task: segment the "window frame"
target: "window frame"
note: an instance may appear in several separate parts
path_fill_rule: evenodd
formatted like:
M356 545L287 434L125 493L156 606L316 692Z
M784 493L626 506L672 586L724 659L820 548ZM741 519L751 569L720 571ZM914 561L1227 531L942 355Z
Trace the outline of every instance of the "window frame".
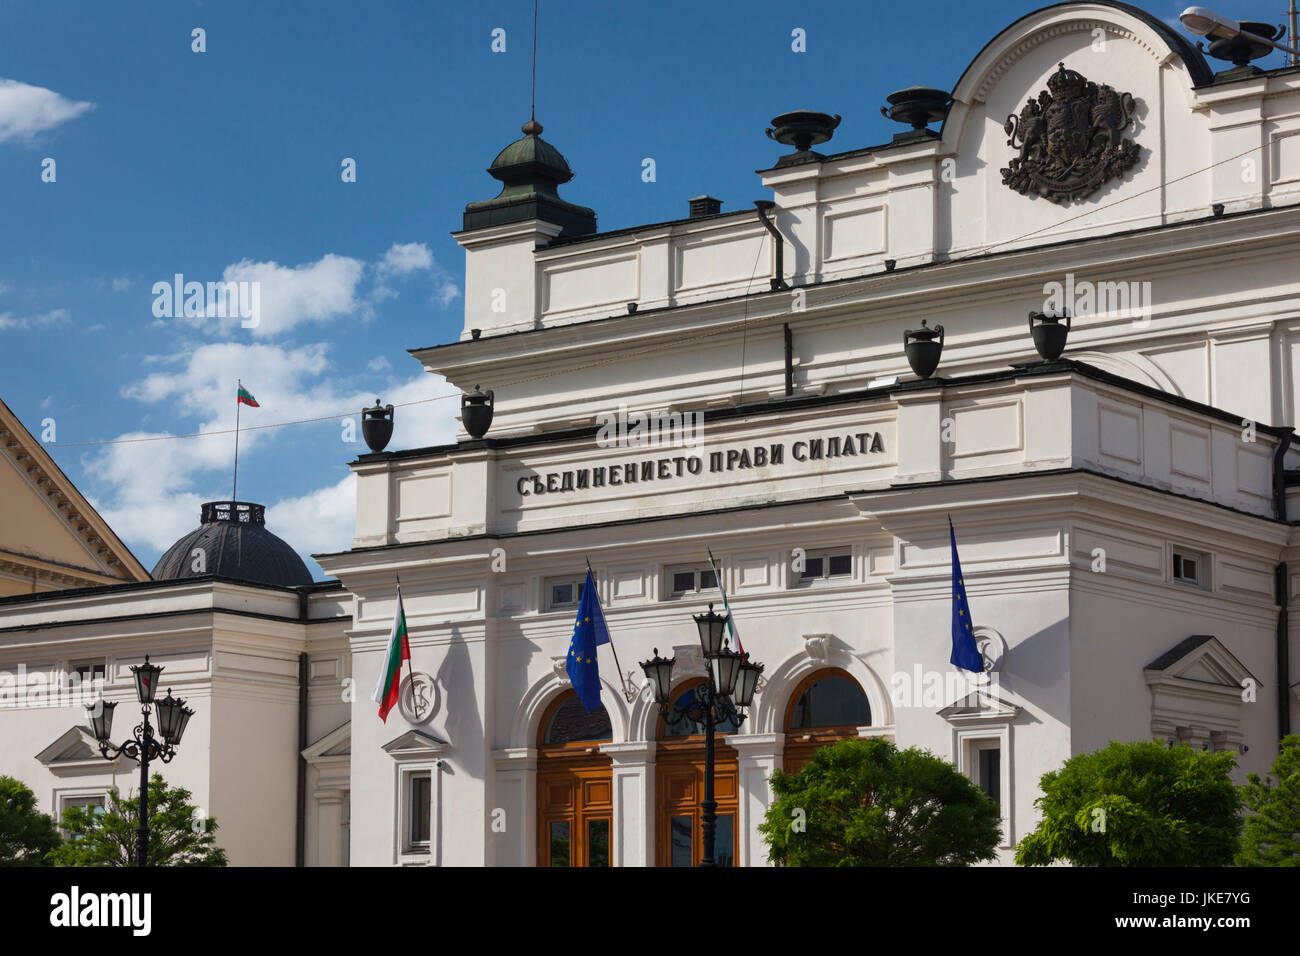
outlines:
M400 805L399 817L400 825L400 854L404 862L411 862L411 858L425 863L432 854L433 839L434 767L415 766L401 769L399 801ZM430 818L426 823L429 839L422 842L414 840L415 820L417 809L415 802L415 783L418 779L428 781Z
M544 613L557 613L567 611L576 611L581 605L583 587L585 586L585 575L575 577L570 575L545 578L543 582L542 607ZM554 588L567 585L573 587L575 597L572 603L557 603L552 600Z
M685 600L695 598L712 590L721 593L718 584L718 575L714 567L707 563L670 565L663 568L664 600ZM689 590L677 590L674 582L677 574L693 573L693 588ZM714 584L710 587L702 586L701 581L705 573L714 574Z
M980 752L986 750L999 750L999 799L1001 833L999 849L1011 849L1016 843L1012 829L1012 803L1013 799L1011 756L1011 736L1009 723L955 729L957 769L983 791L980 781Z
M1210 569L1211 565L1211 557L1209 553L1171 543L1170 550L1170 581L1178 586L1207 591L1212 590ZM1195 579L1178 575L1179 564L1187 560L1195 561L1197 570Z
M810 550L805 553L805 572L796 572L791 566L791 588L820 587L855 581L855 549L851 544ZM847 557L849 561L848 572L832 574L830 570L830 559ZM823 570L820 574L813 576L806 576L807 562L821 561Z

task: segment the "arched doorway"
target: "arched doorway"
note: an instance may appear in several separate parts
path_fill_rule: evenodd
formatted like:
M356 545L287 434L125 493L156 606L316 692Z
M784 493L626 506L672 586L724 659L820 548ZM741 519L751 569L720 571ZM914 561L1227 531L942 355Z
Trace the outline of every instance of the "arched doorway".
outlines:
M789 773L797 772L819 748L839 740L857 738L859 726L870 725L872 720L870 704L864 690L849 673L839 668L825 668L810 675L799 684L791 695L785 716L784 770Z
M705 791L705 736L703 723L694 723L688 717L673 726L661 717L658 723L656 761L656 864L660 866L697 866L703 855L700 802ZM725 723L715 728L715 799L717 803L717 827L715 833L715 860L719 866L734 866L738 836L735 825L738 809L738 762L736 752L722 741L722 735L736 733L735 724ZM671 706L671 713L682 714L692 706L698 688L706 683L702 677L681 685L675 692Z
M612 727L604 707L588 715L576 693L570 690L556 698L543 714L538 739L537 801L538 866L609 867L612 802L611 759L599 751L599 744L612 740Z

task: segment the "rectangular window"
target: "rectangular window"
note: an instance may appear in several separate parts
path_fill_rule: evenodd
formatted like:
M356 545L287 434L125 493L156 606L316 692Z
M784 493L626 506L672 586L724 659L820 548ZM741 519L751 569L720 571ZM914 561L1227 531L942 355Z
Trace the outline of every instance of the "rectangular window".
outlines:
M852 556L850 551L840 550L808 553L804 558L802 571L798 572L796 584L810 584L815 582L852 576Z
M429 849L430 841L432 781L431 774L414 774L409 777L409 791L408 847L416 851Z
M610 821L606 819L594 819L588 821L587 843L588 867L609 867L609 829Z
M59 802L60 813L58 821L61 825L62 811L78 807L89 809L94 817L105 815L107 799L106 794L65 796ZM65 830L64 835L68 836Z
M692 816L675 816L671 818L671 850L670 867L694 867L692 848Z
M988 748L978 749L978 784L985 793L996 802L1000 803L1000 784L1001 780L1000 759L1001 751L997 748Z
M552 821L549 826L549 858L551 867L570 867L570 824L566 821Z
M718 867L734 867L734 822L732 814L718 814L716 819L715 840L715 862Z
M669 587L668 597L680 597L716 589L717 585L716 572L709 566L688 566L667 569L665 577Z
M586 577L575 579L566 578L548 580L546 584L546 599L545 604L546 610L551 611L570 609L576 609L580 604Z
M75 674L81 682L85 683L104 679L106 674L106 663L102 660L97 661L74 663L71 667L71 672Z
M1208 588L1208 557L1203 554L1179 549L1173 551L1172 562L1173 578L1175 582L1202 588Z

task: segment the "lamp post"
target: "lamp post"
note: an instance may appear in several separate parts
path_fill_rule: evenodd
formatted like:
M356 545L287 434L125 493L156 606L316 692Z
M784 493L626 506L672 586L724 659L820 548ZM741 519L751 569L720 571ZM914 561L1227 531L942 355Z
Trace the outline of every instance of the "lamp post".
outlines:
M1274 39L1246 27L1257 26L1261 29L1270 29L1267 25L1237 21L1202 7L1194 6L1186 9L1180 15L1181 22L1191 32L1209 37L1213 40L1233 40L1240 37L1289 53L1294 66L1300 54L1300 50L1281 44ZM1296 42L1296 24L1295 5L1293 2L1289 14L1291 21L1291 44Z
M705 793L700 805L702 812L702 852L701 867L715 867L716 803L714 796L715 733L717 725L729 720L738 727L745 719L745 709L751 705L763 665L750 662L748 654L732 651L724 635L728 616L714 613L711 602L706 613L693 616L697 626L706 664L707 680L696 692L693 704L677 713L672 712L670 706L674 658L661 658L656 647L653 659L641 663L665 723L672 727L688 721L695 723L703 722L705 727Z
M133 736L114 748L109 741L116 702L106 702L101 696L94 705L87 707L92 730L99 743L101 754L106 760L115 760L124 753L140 763L139 821L136 833L136 866L146 867L149 838L148 815L149 762L159 758L165 763L170 762L194 711L181 699L173 698L169 689L166 698L155 700L158 680L163 668L150 663L147 654L144 664L131 667L143 716L142 723L133 728ZM155 736L149 719L151 706L156 707L161 740Z

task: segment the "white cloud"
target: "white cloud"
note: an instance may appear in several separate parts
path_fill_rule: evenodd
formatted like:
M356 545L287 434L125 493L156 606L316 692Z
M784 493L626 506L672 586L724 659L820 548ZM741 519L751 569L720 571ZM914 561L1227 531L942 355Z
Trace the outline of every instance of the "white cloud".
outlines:
M330 253L315 262L292 267L281 265L273 261L260 262L244 259L223 269L222 280L227 283L255 283L257 325L250 327L254 337L265 338L287 331L304 322L322 322L355 312L361 306L357 296L357 287L365 268L363 261ZM207 302L209 316L181 319L196 326L213 322L218 303ZM235 327L243 321L239 315L214 320L223 327Z
M433 255L426 244L413 242L402 244L394 243L377 263L376 270L380 276L405 276L414 271L431 269L433 265Z
M17 316L9 312L0 313L0 330L7 329L25 329L63 324L69 320L70 314L68 310L60 308L51 310L42 314L27 316Z
M389 370L391 366L387 358L381 355L374 358L367 363L367 368L371 371L377 372L382 371Z
M94 108L94 103L70 100L48 89L34 86L14 80L0 78L0 143L17 140L30 143L37 134L49 130Z
M299 497L284 499L268 507L266 519L268 529L290 544L315 571L318 567L310 556L314 553L338 552L349 548L355 531L355 508L356 486L355 475L350 473L335 484L326 486Z
M371 296L376 303L395 297L399 294L389 285L389 279L406 277L417 271L428 272L435 286L433 301L443 308L461 294L459 286L445 269L436 263L431 251L425 243L393 243L375 265L376 281Z
M122 292L128 289L132 284L132 280L127 277L116 277L111 280L111 287L114 292Z

